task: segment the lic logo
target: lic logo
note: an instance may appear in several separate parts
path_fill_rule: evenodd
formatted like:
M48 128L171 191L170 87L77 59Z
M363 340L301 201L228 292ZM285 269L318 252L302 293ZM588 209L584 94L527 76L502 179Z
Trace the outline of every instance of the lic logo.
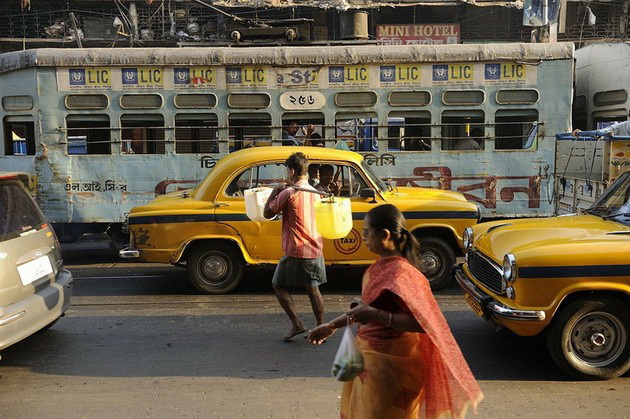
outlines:
M380 81L383 82L395 82L395 67L393 66L381 66L380 71Z
M500 78L500 64L485 64L485 79L488 80L499 80Z
M330 67L329 70L329 81L332 82L343 83L344 81L344 68L342 67Z
M122 83L125 84L138 84L138 78L137 69L133 68L123 68L122 71Z
M237 68L228 68L226 71L226 82L229 84L240 84L242 79L241 78L241 69Z
M71 86L81 85L85 85L85 69L70 69L69 72L69 82Z
M190 73L189 69L185 68L175 68L174 71L174 83L177 84L189 84L190 82Z
M433 81L448 81L448 65L433 65Z

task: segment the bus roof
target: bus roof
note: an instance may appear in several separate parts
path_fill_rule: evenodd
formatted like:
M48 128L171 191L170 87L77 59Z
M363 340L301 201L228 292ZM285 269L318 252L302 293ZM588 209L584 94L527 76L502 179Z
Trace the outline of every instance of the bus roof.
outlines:
M208 47L204 48L132 48L34 49L0 54L0 73L32 67L97 66L124 66L215 65L262 65L287 66L388 63L405 63L475 61L507 61L511 60L530 61L572 59L574 50L573 43L504 43L500 44L407 45L390 46L370 45L265 47L245 48Z

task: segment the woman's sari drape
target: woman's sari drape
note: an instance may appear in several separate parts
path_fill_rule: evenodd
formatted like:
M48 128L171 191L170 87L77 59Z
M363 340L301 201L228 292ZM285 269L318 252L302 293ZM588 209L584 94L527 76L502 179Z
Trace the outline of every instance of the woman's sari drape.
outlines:
M483 395L466 362L434 297L425 276L402 257L394 256L379 259L367 270L363 280L362 298L365 303L370 304L388 291L398 296L426 333L404 333L398 338L382 341L368 335L359 337L358 342L366 363L366 370L353 381L345 384L342 394L341 411L342 418L416 418L464 417L469 406L475 409Z

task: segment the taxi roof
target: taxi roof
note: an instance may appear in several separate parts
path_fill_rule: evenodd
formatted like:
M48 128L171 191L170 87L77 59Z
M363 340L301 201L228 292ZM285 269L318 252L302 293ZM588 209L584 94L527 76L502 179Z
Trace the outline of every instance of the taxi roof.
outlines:
M309 160L321 161L323 160L344 161L353 163L359 165L363 159L363 156L355 152L324 147L298 146L269 146L265 147L253 147L233 152L221 158L205 179L199 184L195 196L201 199L214 197L225 180L229 176L243 167L258 162L285 160L294 153L299 152L303 152Z

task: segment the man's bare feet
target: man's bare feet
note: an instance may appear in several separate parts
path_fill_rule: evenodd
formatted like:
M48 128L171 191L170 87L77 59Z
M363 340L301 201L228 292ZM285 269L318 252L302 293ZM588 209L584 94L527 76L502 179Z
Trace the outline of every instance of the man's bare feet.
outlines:
M294 325L288 334L284 336L284 340L290 340L294 337L301 334L305 333L307 331L304 327L303 325L299 326Z

